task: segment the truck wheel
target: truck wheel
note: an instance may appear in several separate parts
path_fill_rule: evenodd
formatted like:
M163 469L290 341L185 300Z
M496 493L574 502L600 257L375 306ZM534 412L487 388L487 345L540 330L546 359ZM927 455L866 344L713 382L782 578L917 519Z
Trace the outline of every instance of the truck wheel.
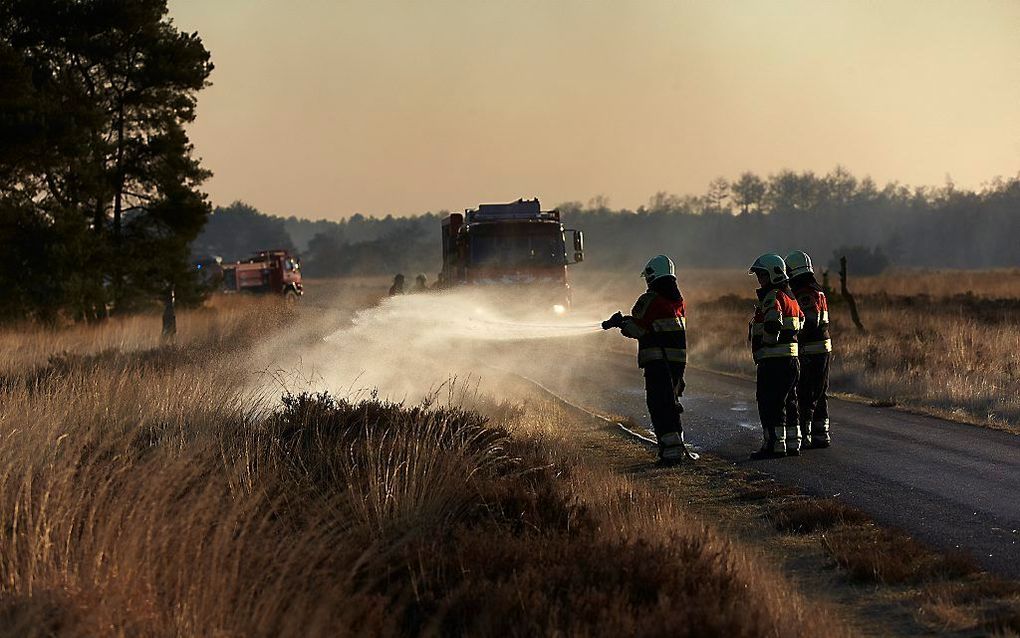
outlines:
M287 306L294 306L298 303L299 296L295 290L291 289L286 291L284 295L284 301Z

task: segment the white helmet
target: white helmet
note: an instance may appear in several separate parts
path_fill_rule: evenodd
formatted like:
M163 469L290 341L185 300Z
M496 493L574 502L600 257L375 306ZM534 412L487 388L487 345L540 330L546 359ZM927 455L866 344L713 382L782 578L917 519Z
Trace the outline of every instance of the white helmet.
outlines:
M658 278L666 276L671 276L675 277L675 270L674 263L666 255L658 255L649 260L642 272L642 276L644 277L647 284L650 284Z
M786 261L789 277L793 278L799 275L814 272L811 259L807 254L801 251L795 251L786 256Z
M759 256L752 265L749 270L749 274L754 274L757 272L765 272L769 277L770 284L778 284L787 281L786 265L783 259L777 254L770 253Z

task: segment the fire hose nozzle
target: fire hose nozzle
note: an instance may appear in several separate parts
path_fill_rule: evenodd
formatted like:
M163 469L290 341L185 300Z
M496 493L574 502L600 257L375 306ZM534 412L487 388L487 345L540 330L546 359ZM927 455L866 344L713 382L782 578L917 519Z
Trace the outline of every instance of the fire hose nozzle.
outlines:
M618 311L608 319L602 322L601 327L602 325L603 330L608 330L614 328L622 328L624 321L624 317L620 311Z

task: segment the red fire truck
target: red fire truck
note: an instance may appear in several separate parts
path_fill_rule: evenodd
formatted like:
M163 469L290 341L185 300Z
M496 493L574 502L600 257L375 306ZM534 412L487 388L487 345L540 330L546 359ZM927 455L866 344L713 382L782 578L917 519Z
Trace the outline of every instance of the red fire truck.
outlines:
M460 285L497 286L525 293L538 303L546 303L557 313L563 313L570 307L571 295L567 270L568 265L583 261L583 236L581 231L564 229L558 210L542 211L538 198L502 204L481 204L475 209L449 215L442 222L443 265L439 280L441 288ZM568 259L566 232L572 233L572 261Z
M300 260L285 250L259 251L246 260L233 263L222 263L224 292L270 293L284 295L287 299L294 300L303 294L302 279L300 269Z

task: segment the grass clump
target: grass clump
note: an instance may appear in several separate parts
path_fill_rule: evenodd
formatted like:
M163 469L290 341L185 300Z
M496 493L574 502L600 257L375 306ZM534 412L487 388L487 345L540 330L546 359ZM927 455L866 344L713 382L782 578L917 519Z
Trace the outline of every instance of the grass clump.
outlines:
M929 585L922 590L918 617L927 625L940 630L979 631L986 634L1007 636L1020 635L1020 583L1002 580L984 573L955 582L938 582Z
M767 516L778 531L802 534L849 525L861 524L868 520L867 516L858 510L854 509L835 499L819 499L809 498L785 502L773 508Z
M961 553L936 553L900 530L888 528L880 528L873 525L835 528L823 536L823 543L837 564L846 571L853 581L868 583L901 584L914 584L927 581L959 578L976 573L978 569L971 558Z

